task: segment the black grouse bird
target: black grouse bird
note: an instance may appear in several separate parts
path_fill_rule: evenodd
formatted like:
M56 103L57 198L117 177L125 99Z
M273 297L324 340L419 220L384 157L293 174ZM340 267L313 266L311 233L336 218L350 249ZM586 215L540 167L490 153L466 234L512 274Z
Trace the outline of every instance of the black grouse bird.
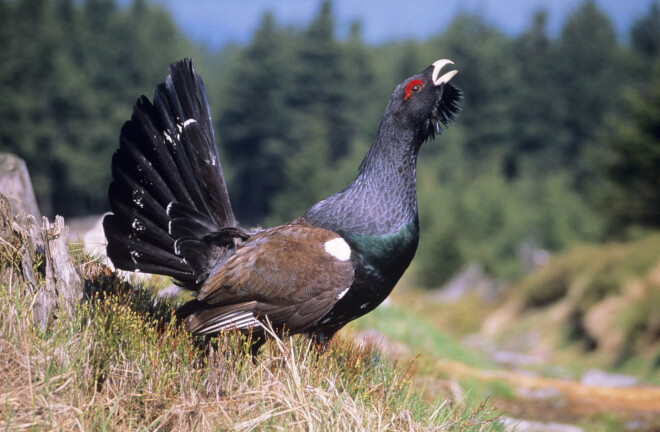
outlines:
M283 225L254 232L237 226L223 177L203 83L188 58L172 64L166 82L157 85L152 104L144 95L136 102L131 119L121 129L120 146L112 158L112 182L108 190L112 212L102 221L108 242L107 254L119 269L167 275L197 295L176 311L193 334L213 334L231 327L263 336L262 322L267 318L277 330L310 334L325 344L346 323L373 310L387 297L412 260L418 244L419 234L415 171L418 152L423 142L441 132L441 124L447 127L457 111L461 92L449 83L457 70L441 73L452 61L438 60L426 70L405 80L396 88L385 111L376 139L362 162L356 179L345 189L315 204L301 217Z

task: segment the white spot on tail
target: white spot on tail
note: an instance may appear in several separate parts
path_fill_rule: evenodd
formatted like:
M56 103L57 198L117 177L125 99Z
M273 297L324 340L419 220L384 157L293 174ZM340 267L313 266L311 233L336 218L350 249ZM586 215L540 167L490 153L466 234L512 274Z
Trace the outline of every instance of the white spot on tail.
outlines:
M135 233L136 232L145 232L146 230L146 226L141 222L137 219L134 219L131 225Z
M135 250L130 250L129 252L131 260L133 261L133 263L137 264L139 259L143 258L142 257L141 253Z
M343 298L349 290L350 288L351 287L347 288L338 295L337 299L339 300Z
M324 247L326 252L341 261L346 261L350 259L351 254L351 250L349 246L344 239L340 238L336 238L325 242ZM342 293L342 295L346 293Z
M187 119L183 124L183 126L184 128L188 126L192 123L196 123L198 122L194 119Z
M134 203L134 204L140 208L144 209L144 205L142 195L139 190L133 190L132 193L132 199Z
M361 305L360 308L361 309L365 309L368 305L368 303L365 303Z
M163 132L164 137L170 144L174 145L174 142L171 135L170 134L167 130Z

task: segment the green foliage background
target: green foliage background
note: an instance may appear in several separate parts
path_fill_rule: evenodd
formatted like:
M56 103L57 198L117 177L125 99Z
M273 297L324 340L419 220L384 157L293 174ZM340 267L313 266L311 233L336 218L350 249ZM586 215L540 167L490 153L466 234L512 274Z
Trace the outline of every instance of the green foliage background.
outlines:
M135 0L124 9L111 0L0 0L0 45L4 51L0 69L0 151L14 152L27 161L43 214L72 216L106 211L111 156L117 146L121 123L130 117L132 103L165 78L168 63L184 56L193 57L206 83L224 167L236 213L243 224L274 224L299 216L310 205L349 184L373 138L390 95L399 82L439 58L452 58L460 71L454 81L464 92L461 117L443 136L423 146L418 172L422 240L414 268L421 284L437 286L470 261L480 261L492 275L511 279L522 275L521 244L558 251L578 242L620 238L660 226L660 7L657 1L631 28L625 43L618 38L610 21L593 0L585 0L570 13L557 37L548 36L546 12L536 14L523 34L512 38L475 15L459 15L445 31L425 41L405 41L374 46L363 43L357 22L346 39L336 38L331 2L324 2L313 21L305 28L284 27L267 13L248 46L230 46L216 53L187 42L164 9L145 0Z

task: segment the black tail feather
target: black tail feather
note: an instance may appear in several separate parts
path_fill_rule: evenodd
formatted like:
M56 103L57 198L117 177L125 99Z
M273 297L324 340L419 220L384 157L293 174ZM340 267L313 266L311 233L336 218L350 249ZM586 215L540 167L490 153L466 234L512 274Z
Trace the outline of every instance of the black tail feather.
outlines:
M207 216L184 204L174 202L168 206L167 213L170 219L169 231L173 237L178 238L186 236L197 238L201 238L212 232L216 232L220 229L215 226L213 221Z
M132 238L132 231L128 231L122 219L112 214L104 218L103 225L108 241L107 251L115 266L124 270L160 274L172 277L185 283L194 283L195 276L182 258L167 252L162 248Z
M115 214L128 216L129 212L121 209L132 208L148 217L166 231L169 219L165 210L160 203L156 200L143 188L135 181L123 169L118 167L114 173L115 181L109 186L109 197L111 209ZM126 218L127 222L132 222L130 218Z
M187 186L194 181L189 178L187 183L182 176L195 177L189 165L184 166L185 172L180 172L181 165L175 162L176 153L182 153L176 149L176 145L181 145L178 134L170 134L167 130L163 130L158 122L157 112L146 97L141 97L135 105L133 115L130 122L134 127L136 135L135 145L141 146L149 156L151 161L164 179L174 199L180 202L184 202L190 205L194 205ZM152 144L151 148L145 147L144 143Z
M115 154L117 160L113 162L113 169L119 170L120 167L126 170L131 170L131 177L135 178L141 184L153 194L155 199L162 205L176 200L176 199L152 162L153 157L148 158L135 143L140 141L134 135L132 123L127 122L122 129L120 140L120 148L122 151ZM133 160L137 164L132 164Z
M104 228L108 242L107 252L115 266L121 269L168 275L192 289L205 278L208 270L227 254L236 242L216 238L223 229L236 226L219 160L209 109L202 80L196 73L191 60L185 59L170 65L170 73L165 82L158 85L154 93L153 104L143 95L136 102L131 120L125 123L121 131L119 149L112 158L113 181L109 189L110 206L113 213L104 218Z
M166 88L169 104L172 111L184 126L182 131L177 130L183 137L184 141L190 142L195 140L204 141L207 145L184 145L186 154L194 164L197 173L208 194L208 203L212 205L212 211L208 214L221 226L235 226L236 224L224 180L217 150L208 103L203 82L195 73L192 62L184 60L170 65L170 75L166 81ZM192 75L196 76L195 80L185 79ZM203 157L200 158L193 156L193 152ZM191 119L195 122L186 122Z
M202 188L208 189L214 182L208 182L207 177L211 180L218 169L214 163L217 157L217 154L212 154L208 151L216 147L207 141L208 137L202 128L202 124L193 120L187 120L184 124L183 130L181 137L187 152L186 156L189 163L199 170L195 173L200 183L194 182L192 186L193 198L195 202L195 206L200 212L209 216L209 218L214 219L214 212L212 209L212 196L202 196ZM205 142L205 146L193 146L191 144L197 142Z
M114 214L118 220L131 220L131 234L141 241L145 241L162 247L167 250L173 250L174 244L174 240L170 234L155 222L134 208L120 202L115 202Z

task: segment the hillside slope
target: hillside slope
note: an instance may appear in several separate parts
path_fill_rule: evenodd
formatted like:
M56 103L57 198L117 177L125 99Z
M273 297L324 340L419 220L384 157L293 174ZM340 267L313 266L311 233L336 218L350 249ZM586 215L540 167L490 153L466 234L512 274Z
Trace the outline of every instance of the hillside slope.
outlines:
M548 264L509 289L503 305L488 316L481 325L481 333L504 340L510 335L522 332L539 335L538 343L549 347L573 350L578 355L587 355L608 367L620 367L629 363L637 365L635 372L644 374L650 378L660 379L660 249L660 234L652 234L634 241L594 246L582 246L551 260Z

